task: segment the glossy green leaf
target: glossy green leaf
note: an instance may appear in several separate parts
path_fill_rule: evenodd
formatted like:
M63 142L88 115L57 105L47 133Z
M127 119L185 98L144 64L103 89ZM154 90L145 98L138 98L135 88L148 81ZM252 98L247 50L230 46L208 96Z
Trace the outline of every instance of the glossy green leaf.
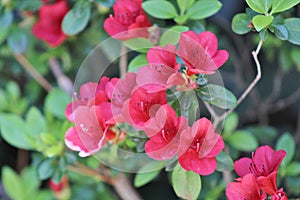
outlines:
M135 38L131 39L124 41L124 44L129 48L136 51L140 52L145 53L147 52L149 48L153 47L153 45L148 39L144 38Z
M257 15L252 19L253 24L255 28L258 32L270 25L274 19L274 17L273 16Z
M216 157L217 163L217 170L222 172L223 171L232 171L234 166L233 160L232 160L230 156L223 151Z
M165 45L170 44L177 45L181 33L189 30L189 27L185 26L174 26L170 28L161 36L160 41L160 46L164 47Z
M235 107L237 102L237 100L233 93L221 86L212 84L208 84L208 85L202 87L198 90L199 92L198 93L202 100L214 105L220 108L225 109L230 109Z
M9 197L14 200L26 200L26 196L24 194L24 190L21 179L16 172L14 172L11 168L7 167L3 167L2 170L2 182L5 190Z
M192 6L194 4L195 0L177 0L177 3L179 8L181 12L182 13Z
M178 15L175 7L174 6L174 5L167 1L163 0L156 0L154 1L147 1L142 4L143 9L150 15L156 18L163 19L171 19L177 16Z
M44 117L39 110L35 107L31 107L26 116L26 126L29 133L30 134L33 136L40 134L43 132L44 132L47 130L47 126L46 121Z
M288 32L285 26L281 24L275 24L271 26L273 30L273 31L276 36L277 37L282 40L287 40L288 38Z
M263 2L265 0L246 0L247 3L250 8L255 11L259 13L266 13L265 8L265 6Z
M286 28L288 32L288 41L294 44L300 45L300 18L290 18L285 20L284 25Z
M42 180L48 179L49 178L54 174L55 170L55 159L53 158L49 158L44 160L38 165L38 177Z
M187 13L188 18L195 20L203 19L211 16L215 14L221 9L222 5L218 0L199 0L191 7L188 9L186 15Z
M237 150L249 152L254 151L258 146L258 142L256 138L250 132L242 130L239 130L232 134L228 139L229 144Z
M286 167L285 171L285 175L290 176L299 176L300 174L300 162L293 162L291 163Z
M128 71L131 72L135 72L140 68L147 65L148 63L147 58L146 60L146 55L144 54L139 54L139 55L133 58L130 62L128 66Z
M87 25L90 19L91 13L91 7L89 2L87 1L79 1L74 7L74 8L70 10L64 18L62 24L62 28L64 33L68 35L73 35L77 34L83 30Z
M30 150L34 150L35 148L34 142L32 138L28 135L28 131L26 125L23 120L23 119L16 115L12 114L2 114L4 115L0 115L0 125L1 135L3 139L11 145L18 148Z
M201 181L200 176L192 171L186 171L179 166L181 165L177 165L173 171L172 174L172 185L177 196L184 199L195 200L197 199L200 193L201 189Z
M235 15L232 21L232 29L235 33L240 34L244 34L249 32L250 30L251 32L251 28L249 27L250 21L248 17L245 13L241 13L236 15Z
M289 9L300 3L300 0L273 0L273 3L271 13L275 13L284 11Z
M154 179L160 174L161 170L166 164L165 160L161 162L157 161L152 161L154 162L151 162L142 167L137 173L134 179L134 186L136 187L140 187L150 182Z
M285 150L286 154L286 155L281 164L283 166L287 166L292 160L294 156L296 148L294 139L293 139L292 135L288 133L284 133L278 140L276 144L276 150Z
M72 100L71 99L67 93L59 89L53 89L47 96L45 101L44 108L45 112L50 113L54 116L59 118L61 119L65 119L65 115L64 112L68 103Z
M26 33L22 30L15 28L10 32L9 36L8 34L7 42L9 47L12 52L18 54L22 53L26 50L28 42Z
M237 127L239 122L239 118L237 113L235 112L231 113L225 120L223 132L227 135L225 136L230 135L235 131Z

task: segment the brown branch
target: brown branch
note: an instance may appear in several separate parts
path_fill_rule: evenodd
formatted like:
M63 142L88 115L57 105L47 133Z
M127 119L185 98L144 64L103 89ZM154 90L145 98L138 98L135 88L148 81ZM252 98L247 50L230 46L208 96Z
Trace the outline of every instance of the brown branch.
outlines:
M52 87L50 83L42 76L28 60L21 54L13 54L15 58L24 69L48 92L52 90Z
M271 109L272 113L276 112L285 108L297 102L300 98L300 88L298 88L294 93L287 97L278 101L278 102L271 106L269 106L273 109Z
M54 58L50 58L48 62L50 69L54 75L57 81L58 85L61 89L65 91L69 94L72 95L73 91L73 84L71 80L64 74L61 68L60 64L57 59L53 57Z
M217 128L217 127L221 121L225 119L229 114L233 112L233 111L247 96L250 93L257 83L261 78L261 66L258 57L258 55L262 46L263 42L263 40L260 40L258 45L255 51L252 52L252 55L256 65L257 70L257 74L255 78L248 87L238 99L237 101L237 105L233 108L229 110L222 115L216 118L214 122L215 128Z
M120 55L119 65L119 69L120 77L121 77L126 74L127 70L127 65L128 59L127 48L122 42L121 46Z

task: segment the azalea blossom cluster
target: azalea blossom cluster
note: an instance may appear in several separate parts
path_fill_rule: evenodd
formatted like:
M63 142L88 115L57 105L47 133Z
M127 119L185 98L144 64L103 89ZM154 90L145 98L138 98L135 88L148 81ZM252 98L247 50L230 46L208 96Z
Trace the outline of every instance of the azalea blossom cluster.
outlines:
M267 146L260 146L256 151L252 153L252 158L242 158L238 160L234 163L235 172L241 177L235 180L238 182L233 182L229 184L226 190L226 194L229 200L242 199L258 199L262 200L267 199L267 194L270 195L272 200L286 200L288 199L284 192L282 188L278 190L277 183L277 177L278 169L280 165L286 154L287 153L283 150L274 151L271 147Z
M192 126L188 126L188 120L183 116L178 116L167 100L166 90L173 88L181 93L198 87L197 77L202 74L211 74L227 60L229 54L224 50L218 50L218 44L216 36L210 32L203 32L198 35L190 30L181 34L178 47L171 45L164 47L152 47L147 54L148 65L139 69L137 73L127 73L122 79L102 77L99 83L90 82L81 86L79 96L66 108L66 117L76 125L67 131L65 139L67 146L73 150L78 151L80 156L88 156L98 151L110 140L117 141L120 136L124 137L124 131L117 128L117 124L126 123L137 129L145 132L149 139L145 145L145 151L148 156L156 160L168 160L177 155L179 164L186 170L191 170L202 175L207 175L214 172L217 164L215 158L225 146L221 136L215 132L213 125L207 118L201 118L194 122ZM177 54L185 63L177 63Z

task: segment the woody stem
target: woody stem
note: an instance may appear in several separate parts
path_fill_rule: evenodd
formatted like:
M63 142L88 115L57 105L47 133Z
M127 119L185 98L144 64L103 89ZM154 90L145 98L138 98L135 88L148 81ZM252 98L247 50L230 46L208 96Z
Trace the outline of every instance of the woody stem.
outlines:
M230 113L232 113L235 108L243 101L256 85L261 78L262 75L261 70L261 66L258 57L258 55L261 49L263 42L263 40L260 40L258 45L255 51L252 52L252 55L256 65L257 70L257 74L255 78L243 93L239 98L238 97L237 103L235 107L229 110L222 115L216 118L214 122L214 126L217 127L221 121L225 119Z

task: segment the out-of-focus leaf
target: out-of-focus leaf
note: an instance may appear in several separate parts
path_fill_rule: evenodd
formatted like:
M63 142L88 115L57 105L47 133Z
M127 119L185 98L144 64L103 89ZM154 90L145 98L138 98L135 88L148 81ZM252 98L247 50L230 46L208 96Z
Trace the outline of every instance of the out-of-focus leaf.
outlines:
M288 133L284 133L278 140L276 144L276 150L284 150L286 151L286 155L284 159L281 164L281 166L286 166L290 163L294 156L296 147L295 146L295 142L292 136Z
M45 101L44 108L45 112L50 113L54 116L59 118L61 119L65 119L65 115L64 114L67 104L70 102L71 98L63 91L59 89L53 89L47 96Z
M230 156L223 151L216 157L217 163L217 170L222 172L223 171L229 171L233 170L233 165L234 167L233 161Z
M300 18L290 18L285 20L283 25L285 26L288 32L288 41L294 44L300 45Z
M300 162L293 162L291 163L286 167L285 171L285 175L290 176L299 176L300 174Z
M31 135L34 137L36 135L46 131L47 130L47 126L46 121L44 117L39 110L35 107L31 107L29 111L27 112L26 119L26 126L29 133Z
M28 41L26 33L24 31L17 28L14 28L10 33L8 36L7 41L8 45L10 49L13 53L19 54L25 51L27 47Z
M250 132L242 130L239 130L232 134L228 139L229 144L235 148L236 149L242 151L250 152L255 150L258 146L258 142L257 140Z
M21 178L10 168L8 167L3 167L2 170L2 180L4 188L6 192L11 199L18 200L26 200L26 196L24 194L24 189L23 187Z

